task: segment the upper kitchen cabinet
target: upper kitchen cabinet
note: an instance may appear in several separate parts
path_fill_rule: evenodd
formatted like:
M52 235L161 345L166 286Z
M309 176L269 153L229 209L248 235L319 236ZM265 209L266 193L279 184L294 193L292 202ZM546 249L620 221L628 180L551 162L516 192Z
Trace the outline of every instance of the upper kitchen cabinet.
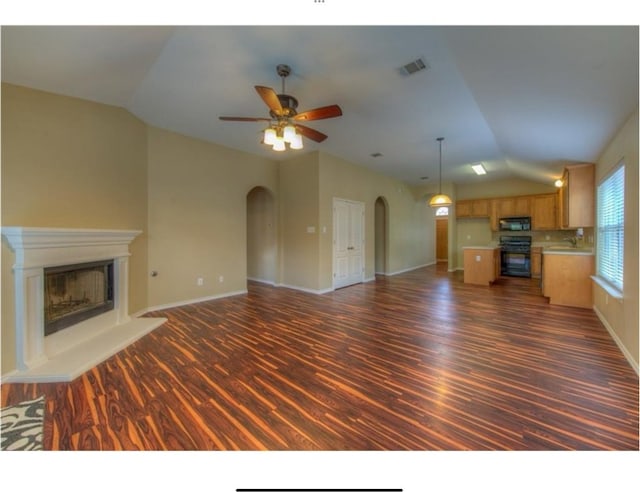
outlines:
M513 197L502 198L496 201L496 213L498 218L529 216L531 215L531 203L530 196L515 196Z
M595 222L595 164L584 164L582 165L569 166L565 168L562 179L563 185L559 191L559 198L560 204L559 209L558 220L559 224L562 229L573 229L583 227L593 227Z
M487 199L471 199L467 200L456 200L456 218L475 217L489 217L490 207L490 201Z
M546 194L535 195L531 197L531 210L532 230L554 230L558 229L557 212L557 208L558 194L554 193Z

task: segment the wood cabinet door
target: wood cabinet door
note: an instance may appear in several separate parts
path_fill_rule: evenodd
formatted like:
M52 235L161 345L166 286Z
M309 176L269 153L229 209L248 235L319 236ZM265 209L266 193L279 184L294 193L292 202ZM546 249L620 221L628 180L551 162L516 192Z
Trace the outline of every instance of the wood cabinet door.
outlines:
M521 196L519 197L515 197L514 210L516 216L530 216L531 213L530 198L529 196Z
M472 200L458 200L455 205L456 213L456 217L470 217L472 213Z
M491 199L489 205L489 211L490 227L491 231L496 232L499 230L498 201L497 199Z
M497 205L498 219L508 217L513 217L517 215L515 211L516 210L515 205L515 198L499 198L496 203Z
M567 178L567 188L566 192L567 205L566 209L567 217L563 226L568 228L587 227L593 227L595 222L595 165L579 165L569 168L566 174Z
M472 216L477 217L489 217L489 200L485 199L477 199L472 201Z
M557 229L557 217L556 206L558 194L553 194L537 195L532 197L531 204L532 230L552 230Z

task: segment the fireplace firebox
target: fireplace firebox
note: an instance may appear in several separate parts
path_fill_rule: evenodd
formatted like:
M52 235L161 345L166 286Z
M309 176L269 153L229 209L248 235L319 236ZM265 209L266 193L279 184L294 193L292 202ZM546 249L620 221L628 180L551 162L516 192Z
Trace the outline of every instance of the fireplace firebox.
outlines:
M44 332L45 336L55 333L63 329L100 314L114 309L114 260L106 260L94 262L45 268L44 273Z

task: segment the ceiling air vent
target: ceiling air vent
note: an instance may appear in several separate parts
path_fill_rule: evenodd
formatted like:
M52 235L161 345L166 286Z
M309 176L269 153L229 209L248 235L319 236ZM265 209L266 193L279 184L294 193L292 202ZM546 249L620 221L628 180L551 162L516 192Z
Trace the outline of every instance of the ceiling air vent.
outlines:
M405 65L400 68L400 72L404 75L408 76L427 69L430 67L421 57Z
M370 156L375 158L380 157L384 156L383 155L383 154L379 152L375 152L375 153L370 154Z

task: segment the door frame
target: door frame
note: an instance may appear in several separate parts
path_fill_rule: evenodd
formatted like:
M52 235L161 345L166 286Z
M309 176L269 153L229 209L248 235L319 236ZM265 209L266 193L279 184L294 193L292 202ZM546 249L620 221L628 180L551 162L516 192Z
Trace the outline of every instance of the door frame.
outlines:
M360 273L360 278L359 282L364 282L365 274L365 242L366 244L365 235L365 202L363 202L347 199L333 197L332 206L332 221L333 225L332 248L332 288L334 289L348 286L349 285L336 287L337 263L337 252L336 247L337 243L336 236L336 202L343 202L360 206L362 211L361 232L362 243L361 247L362 263L362 267Z

